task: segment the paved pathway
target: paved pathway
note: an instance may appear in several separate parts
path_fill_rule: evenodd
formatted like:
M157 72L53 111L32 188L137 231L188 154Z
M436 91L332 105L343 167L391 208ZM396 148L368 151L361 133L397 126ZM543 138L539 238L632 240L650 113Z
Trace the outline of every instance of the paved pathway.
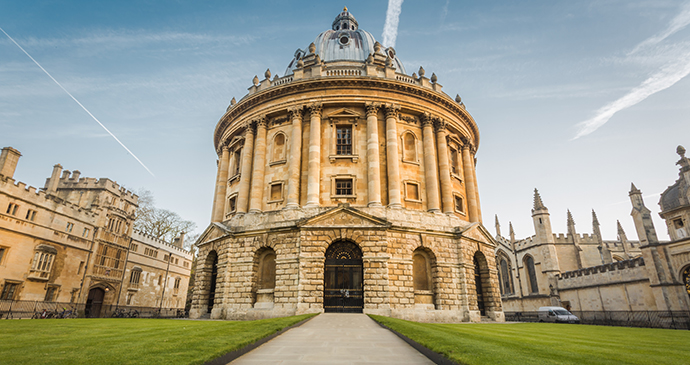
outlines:
M347 314L325 313L317 316L301 326L289 330L277 337L233 361L231 365L278 364L409 364L434 364L430 360L410 346L390 331L381 327L366 315L362 314Z

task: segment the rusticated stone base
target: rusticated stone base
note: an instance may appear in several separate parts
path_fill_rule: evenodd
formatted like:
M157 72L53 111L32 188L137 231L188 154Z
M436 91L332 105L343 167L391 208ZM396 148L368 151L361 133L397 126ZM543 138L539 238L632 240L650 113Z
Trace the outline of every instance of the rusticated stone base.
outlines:
M206 257L218 256L215 295L211 318L241 320L268 318L324 311L324 266L326 249L334 242L345 240L356 244L362 253L364 303L361 312L423 322L446 323L480 321L475 288L474 256L481 257L480 270L485 310L489 319L503 321L495 264L493 241L481 225L464 222L452 216L401 209L375 208L356 208L343 205L330 209L305 209L247 214L208 228L200 240L196 284L190 316L196 319L207 311L213 261ZM418 291L415 299L413 251L423 249L430 261L430 290ZM275 251L275 286L272 290L258 287L259 253L268 249Z

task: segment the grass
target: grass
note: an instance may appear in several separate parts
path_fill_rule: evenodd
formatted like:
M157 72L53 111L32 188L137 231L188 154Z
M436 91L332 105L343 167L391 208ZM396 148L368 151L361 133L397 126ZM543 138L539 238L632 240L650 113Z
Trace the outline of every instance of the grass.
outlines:
M0 363L5 364L201 364L247 345L314 315L301 315L289 317L251 321L202 321L151 319L54 319L32 320L5 320L0 322Z
M402 334L422 345L461 364L690 364L690 331L657 329L538 323L492 324L439 324L419 323L372 315L373 319Z

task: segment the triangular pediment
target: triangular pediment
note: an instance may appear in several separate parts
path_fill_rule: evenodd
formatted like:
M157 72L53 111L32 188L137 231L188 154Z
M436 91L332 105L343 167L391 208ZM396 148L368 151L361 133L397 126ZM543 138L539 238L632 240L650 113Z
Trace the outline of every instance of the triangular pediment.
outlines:
M363 115L351 109L347 108L341 108L331 113L326 117L329 118L359 118Z
M301 227L318 227L331 228L354 227L386 227L392 225L384 219L373 216L360 211L347 205L340 205L337 207L310 218L302 220L298 225Z
M219 223L211 223L199 237L195 243L196 246L202 245L216 240L227 236L231 233L226 227Z
M463 237L468 238L475 241L489 244L495 246L497 245L497 243L491 234L482 224L478 223L473 223L460 232Z

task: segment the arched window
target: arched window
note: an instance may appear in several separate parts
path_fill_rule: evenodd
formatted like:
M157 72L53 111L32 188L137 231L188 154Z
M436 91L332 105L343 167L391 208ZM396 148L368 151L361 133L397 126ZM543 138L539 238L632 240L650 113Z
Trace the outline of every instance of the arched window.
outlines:
M275 260L276 256L275 252L271 249L267 249L260 257L259 261L258 274L258 289L274 289L275 285L276 273L275 274L276 267Z
M524 264L527 275L528 282L531 294L538 293L539 291L536 275L534 260L531 256L527 256L524 260Z
M286 150L286 139L284 133L277 133L273 140L273 145L272 162L276 162L285 161L286 157L285 158Z
M130 288L138 288L139 286L142 269L139 267L133 267L131 271L129 285Z
M417 162L416 143L416 138L413 133L408 131L404 133L402 138L403 140L403 161L412 162Z
M682 272L681 277L682 281L685 286L686 291L690 296L690 266L687 266Z
M420 250L416 250L413 255L413 285L415 291L421 290L422 291L430 291L432 287L431 284L430 268L429 261L426 254Z
M514 286L513 286L511 269L509 261L502 255L497 255L498 263L498 269L501 293L503 295L509 295L514 293Z
M37 280L46 281L49 279L53 265L54 260L57 254L57 250L51 246L43 244L39 244L35 249L34 253L34 257L29 275L29 278Z

